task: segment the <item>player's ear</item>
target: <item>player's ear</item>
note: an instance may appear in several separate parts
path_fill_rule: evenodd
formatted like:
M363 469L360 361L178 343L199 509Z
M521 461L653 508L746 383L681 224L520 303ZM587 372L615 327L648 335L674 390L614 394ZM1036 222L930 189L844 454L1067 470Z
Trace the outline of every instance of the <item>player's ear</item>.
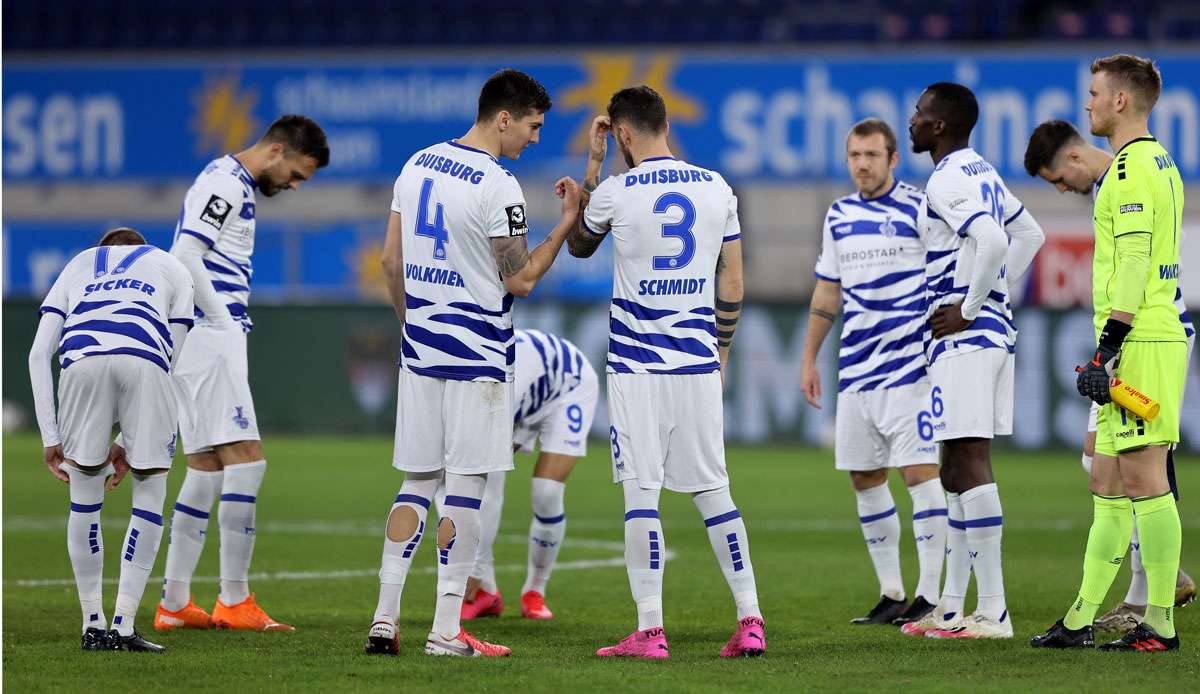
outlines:
M894 170L898 166L900 158L899 152L900 151L896 150L891 152L889 159L889 170Z
M506 110L502 110L497 114L495 122L498 129L502 132L506 131L511 124L512 120L511 114Z
M668 120L664 122L663 137L665 138L669 136L670 128L670 121Z

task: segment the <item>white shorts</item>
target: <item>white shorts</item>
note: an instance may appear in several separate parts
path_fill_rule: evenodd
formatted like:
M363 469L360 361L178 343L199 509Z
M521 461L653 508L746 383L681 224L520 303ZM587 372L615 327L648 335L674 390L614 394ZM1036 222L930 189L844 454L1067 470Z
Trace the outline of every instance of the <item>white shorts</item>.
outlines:
M690 492L713 490L728 485L723 442L723 410L721 377L719 371L705 374L675 375L643 374L607 374L611 426L610 435L615 483L636 479L640 488Z
M119 423L128 462L133 469L169 468L175 453L178 416L175 388L170 376L160 367L145 359L126 355L99 355L82 358L61 372L58 391L59 406L58 419L65 457L85 467L104 464L110 446L114 421Z
M405 472L430 472L444 470L455 474L472 475L513 469L513 425L514 391L512 382L474 381L442 379L416 374L400 368L398 380L397 409L393 466Z
M944 404L940 397L932 397L928 379L916 383L888 389L838 393L835 423L836 430L835 469L849 471L865 471L925 464L938 465L938 448L933 436L941 424Z
M180 427L185 453L191 454L211 451L214 446L241 441L258 441L260 437L248 380L247 335L239 326L221 330L197 325L188 334L174 372L184 398L180 405Z
M1014 386L1014 356L1003 349L985 348L938 359L929 368L930 382L945 405L940 428L935 428L934 440L939 442L964 438L991 438L1012 433Z
M536 443L541 452L565 455L580 458L587 454L587 438L595 412L598 399L598 378L590 367L584 369L581 381L574 389L562 395L547 407L526 418L515 427L514 442L522 452L534 452Z

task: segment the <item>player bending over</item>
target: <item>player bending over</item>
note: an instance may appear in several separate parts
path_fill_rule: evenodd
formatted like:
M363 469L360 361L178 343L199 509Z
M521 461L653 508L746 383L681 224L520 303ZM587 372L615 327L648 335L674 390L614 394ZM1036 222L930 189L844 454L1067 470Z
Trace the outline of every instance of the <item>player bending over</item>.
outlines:
M1173 614L1181 544L1181 525L1165 465L1170 447L1179 440L1179 418L1187 366L1187 338L1174 302L1177 290L1184 194L1181 178L1170 155L1149 133L1148 118L1161 90L1161 75L1150 60L1128 55L1116 55L1094 61L1087 108L1091 134L1107 138L1116 158L1099 183L1094 208L1093 306L1098 348L1077 376L1078 392L1100 405L1090 487L1094 496L1094 516L1085 552L1083 578L1078 597L1062 619L1031 643L1036 647L1073 648L1094 646L1093 619L1118 572L1136 524L1147 585L1147 606L1142 622L1120 639L1100 646L1101 651L1155 652L1179 649ZM1111 402L1110 382L1116 377L1160 401L1160 413L1149 422Z
M45 449L43 457L53 476L69 484L70 508L67 526L67 544L83 615L82 650L164 651L163 647L145 640L134 628L134 619L159 548L168 471L175 453L178 412L171 375L193 322L193 281L182 264L166 252L146 244L141 234L127 227L107 231L97 247L83 251L66 265L41 305L39 325L28 360L36 413ZM128 529L121 547L122 560L113 619L109 630L102 605L103 545L101 513L106 489L113 489L131 467L133 471L132 509ZM115 467L108 462L113 421L119 424L127 451ZM61 366L57 417L50 362L57 351Z
M1057 187L1060 192L1069 191L1094 196L1113 159L1111 154L1086 142L1068 121L1054 120L1040 124L1033 133L1025 156L1025 166L1030 175L1039 177ZM1121 603L1093 622L1097 628L1125 632L1133 630L1145 615L1147 597L1146 579L1135 523L1129 547L1131 579L1127 592ZM1083 445L1082 464L1090 479L1094 456L1099 405L1092 401L1089 411L1087 430ZM1194 599L1196 592L1195 582L1180 567L1176 578L1175 606L1179 607ZM1174 302L1188 342L1188 361L1191 355L1196 332L1183 300L1181 290L1177 287ZM1172 448L1167 454L1167 474L1173 495L1178 500Z
M565 483L577 459L586 455L587 437L595 411L598 395L598 379L594 369L576 345L558 336L534 330L516 330L515 389L518 399L514 417L514 451L534 452L536 444L540 452L533 473L531 493L533 519L529 527L527 574L521 596L523 617L546 620L554 617L545 604L546 587L565 536L566 518L564 507ZM480 539L460 618L466 620L501 614L504 606L495 576L493 548L502 515L506 471L489 473L480 513ZM444 491L439 491L439 510Z
M943 443L940 476L947 493L949 520L946 579L939 606L924 619L903 626L904 633L939 638L1012 638L1013 630L1005 599L1001 557L1002 511L990 461L990 444L993 437L1011 434L1016 332L1007 288L1023 276L1044 240L1042 229L1006 187L994 168L967 144L979 113L974 93L962 85L943 82L928 86L917 103L909 131L914 153L929 152L936 167L926 186L926 200L919 210L918 230L926 251L926 276L932 311L926 348L931 384L943 403L943 427L935 432L934 439ZM971 616L964 616L964 598L972 572L976 578L977 606Z
M190 272L195 284L196 326L175 370L180 387L180 426L188 469L173 510L163 592L155 617L155 629L218 628L259 631L295 629L275 621L258 607L247 582L256 536L256 501L266 468L248 379L247 336L253 325L247 311L252 274L257 192L269 197L297 188L330 160L325 135L317 124L304 116L291 115L278 118L256 144L241 152L216 159L205 167L185 196L171 251ZM212 505L219 498L217 521L220 533L220 592L211 615L195 604L189 587L205 542Z
M653 89L645 86L618 90L609 102L607 115L593 121L585 185L592 192L584 214L583 227L568 238L571 255L589 257L607 235L614 236L614 282L607 367L614 481L623 485L625 504L625 557L639 628L616 645L599 649L596 655L661 659L669 656L663 624L662 588L666 548L658 507L661 488L691 494L705 524L714 551L735 599L738 621L735 633L719 654L723 657L762 654L765 650L764 624L759 608L745 525L730 495L723 445L722 380L740 311L743 291L741 248L736 196L718 173L675 160L667 144L668 126L664 101ZM610 131L630 170L597 185Z
M507 656L510 648L479 641L460 627L460 611L480 532L479 512L488 474L512 469L514 351L512 321L513 295L528 296L550 267L572 227L578 224L581 191L570 177L558 180L555 191L563 200L560 220L546 241L531 251L527 248L525 202L520 185L499 163L500 156L516 160L527 146L536 142L551 101L542 85L523 72L503 69L487 80L480 93L477 120L463 138L431 145L411 156L396 181L382 260L390 296L403 328L393 465L406 475L388 516L381 562L379 597L365 647L367 653L395 655L400 650L397 623L401 595L414 555L425 533L428 508L444 476L447 495L435 532L438 549L437 607L425 647L426 654L457 656Z
M903 624L920 620L938 603L947 529L947 505L937 469L937 445L932 438L941 421L943 402L931 392L922 342L926 326L925 253L915 227L923 192L893 177L899 158L894 131L882 120L871 118L858 122L847 135L846 150L849 172L858 192L834 201L826 215L804 350L801 384L809 404L820 409L821 386L815 360L840 308L845 305L839 356L835 467L848 471L855 492L859 520L879 582L880 602L864 616L851 621L856 624ZM888 485L888 468L898 468L913 500L913 530L920 566L920 579L912 605L907 604L900 563L900 523Z

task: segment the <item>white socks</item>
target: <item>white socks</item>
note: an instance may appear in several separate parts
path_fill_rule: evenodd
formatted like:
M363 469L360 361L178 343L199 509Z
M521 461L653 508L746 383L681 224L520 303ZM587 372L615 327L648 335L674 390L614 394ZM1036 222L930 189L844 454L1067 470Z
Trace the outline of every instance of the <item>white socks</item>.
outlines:
M948 621L963 615L965 597L972 572L971 559L967 545L962 506L959 493L946 492L948 516L948 528L946 548L946 575L944 587L939 604L941 608L941 618Z
M220 601L227 606L239 604L249 597L248 576L255 541L256 523L256 500L265 472L266 460L225 466L218 515L218 523L220 530Z
M901 530L898 516L887 482L873 488L855 491L859 518L863 533L880 585L880 594L896 600L905 600L899 555L899 541Z
M480 589L489 593L494 593L498 591L495 574L494 555L494 544L498 532L504 500L504 488L507 471L488 472L482 504L479 512L480 532L478 545L475 555L475 563L471 575L480 580Z
M760 617L754 572L750 559L747 534L744 522L731 497L729 487L697 493L693 496L693 500L703 519L714 552L734 598L738 621L747 617Z
M429 473L408 473L389 513L381 562L379 598L373 621L395 624L399 616L400 598L413 558L425 533L429 505L441 481L441 472Z
M996 484L992 483L976 487L961 493L959 499L962 506L966 539L974 569L978 598L976 612L999 622L1004 622L1007 616L1001 560L1002 512Z
M118 590L112 626L123 637L133 633L135 616L139 606L157 554L163 530L162 511L166 495L167 473L144 475L133 472L131 518L124 541Z
M224 475L223 471L205 471L188 468L172 513L163 592L161 603L164 608L173 612L185 608L190 600L190 582L203 549L212 507L221 488Z
M1135 521L1129 546L1130 554L1129 564L1131 571L1131 581L1123 602L1131 605L1146 606L1148 601L1148 587L1145 570L1143 565L1137 528Z
M527 568L527 577L521 592L535 591L544 595L565 534L566 527L564 505L565 483L549 479L533 477L531 490L533 517L530 525Z
M920 578L915 593L934 606L938 603L940 583L945 554L947 530L947 500L939 479L934 478L907 488L913 503L913 520L912 524L919 562Z
M665 564L666 548L658 508L660 489L641 489L636 480L624 480L623 485L625 504L624 528L626 565L631 591L638 613L638 629L643 630L663 626L662 603L663 568Z
M82 612L83 623L82 630L89 628L106 629L107 621L102 607L103 541L100 523L100 514L103 502L106 477L114 472L111 466L89 473L69 465L64 464L59 467L70 476L69 496L70 506L67 528L67 547L75 578Z
M467 580L475 563L475 555L480 529L479 511L488 475L463 475L447 472L445 476L446 494L437 530L438 548L438 565L437 600L432 632L448 640L457 637L461 630L460 615Z

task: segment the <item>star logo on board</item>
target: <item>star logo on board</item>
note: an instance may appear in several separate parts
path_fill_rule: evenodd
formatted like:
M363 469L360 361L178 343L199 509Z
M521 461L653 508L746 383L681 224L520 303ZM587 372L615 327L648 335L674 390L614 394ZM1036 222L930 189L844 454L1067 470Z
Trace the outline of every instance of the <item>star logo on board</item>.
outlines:
M583 82L566 88L561 99L562 109L569 112L582 112L582 119L568 142L569 151L575 154L587 152L588 137L592 121L596 115L605 113L612 94L623 88L645 84L656 90L665 101L669 121L676 123L697 123L704 117L703 104L678 90L672 83L677 67L677 57L666 53L636 56L612 53L587 53L582 59L585 76ZM671 134L672 148L682 149L673 130Z
M240 150L252 143L261 126L252 114L259 97L255 90L240 87L240 76L234 72L221 75L211 75L206 77L204 86L192 95L195 112L190 128L197 134L196 151L201 157L216 156Z

